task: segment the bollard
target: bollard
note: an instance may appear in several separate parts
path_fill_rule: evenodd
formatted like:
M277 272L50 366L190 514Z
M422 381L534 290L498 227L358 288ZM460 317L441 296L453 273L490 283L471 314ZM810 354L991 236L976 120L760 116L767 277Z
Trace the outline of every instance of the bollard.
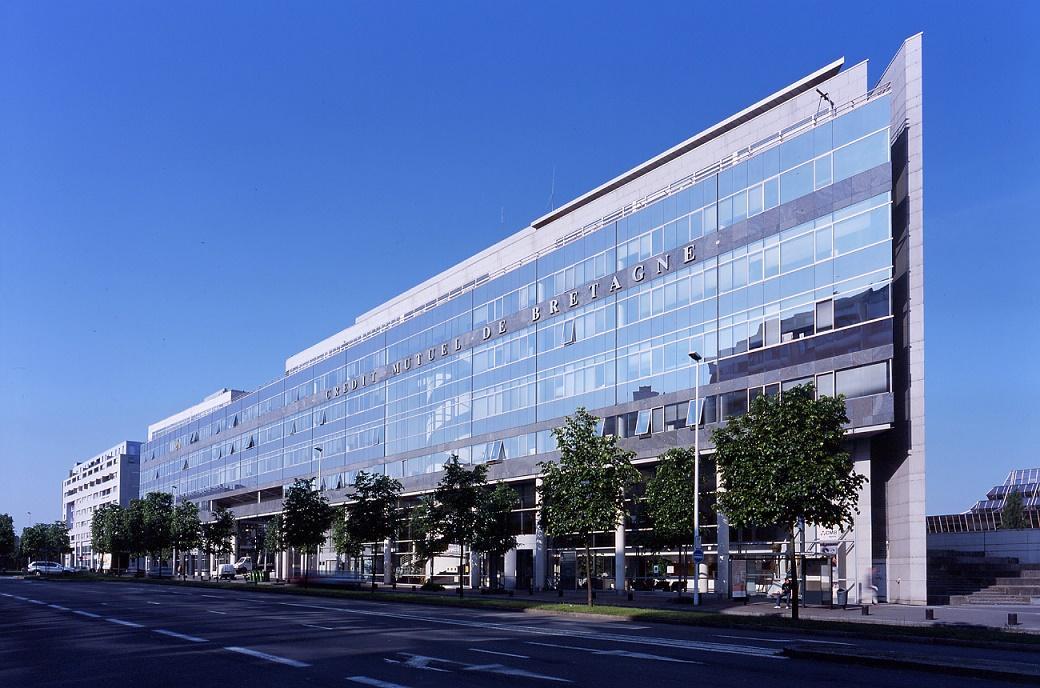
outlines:
M558 597L561 598L563 597L563 592L562 588L558 588L557 590L558 594Z
M870 614L870 609L869 605L863 605L861 608L861 615L865 616L869 616Z
M627 600L629 601L633 601L633 592L630 588L627 592Z
M934 609L929 608L925 608L925 619L930 621L934 620Z
M597 595L596 591L594 589L592 592L592 599L595 600Z
M530 583L528 587L528 591L529 595L533 595L534 589L533 583L534 582Z
M416 590L416 585L413 584L411 587L412 588L412 592L415 592Z
M1017 626L1018 622L1017 613L1008 613L1007 626Z

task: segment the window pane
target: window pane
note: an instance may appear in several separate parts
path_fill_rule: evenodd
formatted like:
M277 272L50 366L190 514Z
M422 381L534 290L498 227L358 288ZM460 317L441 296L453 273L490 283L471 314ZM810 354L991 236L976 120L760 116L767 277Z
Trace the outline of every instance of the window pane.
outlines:
M879 363L840 371L836 372L836 390L838 394L844 394L847 398L851 398L886 392L888 391L888 362Z
M651 432L661 432L665 429L664 420L664 407L658 407L653 409L652 408Z
M833 301L827 300L816 304L816 328L817 332L829 330L833 328Z
M817 395L818 397L827 396L834 396L834 374L832 373L818 374L816 379Z
M742 416L747 413L747 391L742 389L720 395L722 402L722 417L725 419Z
M888 130L884 129L866 138L834 151L833 156L833 176L835 182L848 178L858 173L872 168L888 161Z
M639 410L636 423L635 434L638 435L644 435L649 434L650 430L651 409Z
M780 202L785 203L810 193L813 191L814 177L812 163L808 163L782 174L780 181Z

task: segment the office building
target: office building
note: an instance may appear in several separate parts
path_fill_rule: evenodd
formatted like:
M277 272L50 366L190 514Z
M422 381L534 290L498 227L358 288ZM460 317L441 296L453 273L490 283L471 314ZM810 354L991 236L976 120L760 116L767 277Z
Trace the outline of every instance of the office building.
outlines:
M868 81L868 64L831 63L533 221L529 226L366 313L345 329L288 358L277 379L247 393L227 391L151 427L142 451L141 491L176 489L182 498L233 508L243 527L237 542L239 554L255 552L264 521L278 511L284 487L298 477L317 477L332 502L343 501L358 470L379 472L401 479L409 499L433 488L449 454L471 463L490 462L490 478L510 481L522 497L513 521L521 544L502 561L507 586L575 585L579 574L573 550L548 541L537 529L535 485L539 462L553 456L552 428L581 405L603 419L602 431L617 434L647 472L664 449L693 444L695 370L688 353L701 353L703 474L713 476L710 431L726 418L746 413L750 399L812 381L821 394L845 394L850 419L848 440L857 470L868 477L853 530L844 533L808 526L805 538L819 588L846 587L853 599L925 603L924 389L921 39L920 35L908 39L876 80ZM787 536L769 529L740 532L719 516L704 528L703 589L729 595L744 580L761 583L777 572L775 544ZM608 587L676 572L674 553L659 553L671 562L654 570L633 526L597 537L594 576ZM411 562L409 540L403 536L383 558L401 578L420 575Z

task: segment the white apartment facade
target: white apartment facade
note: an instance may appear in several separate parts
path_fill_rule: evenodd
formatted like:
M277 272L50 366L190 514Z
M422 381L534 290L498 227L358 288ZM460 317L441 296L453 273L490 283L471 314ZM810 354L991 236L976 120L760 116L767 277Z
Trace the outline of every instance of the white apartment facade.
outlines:
M91 543L91 525L94 512L103 504L114 503L125 507L139 495L140 449L142 442L126 440L85 461L77 462L62 483L62 517L68 527L72 552L64 556L66 565L96 568L105 564L93 551Z

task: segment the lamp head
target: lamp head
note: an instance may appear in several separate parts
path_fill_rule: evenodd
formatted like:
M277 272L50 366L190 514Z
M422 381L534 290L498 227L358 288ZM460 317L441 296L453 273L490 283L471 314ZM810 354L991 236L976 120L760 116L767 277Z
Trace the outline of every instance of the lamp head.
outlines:
M692 351L687 355L695 362L699 362L702 360L702 356L696 351Z

